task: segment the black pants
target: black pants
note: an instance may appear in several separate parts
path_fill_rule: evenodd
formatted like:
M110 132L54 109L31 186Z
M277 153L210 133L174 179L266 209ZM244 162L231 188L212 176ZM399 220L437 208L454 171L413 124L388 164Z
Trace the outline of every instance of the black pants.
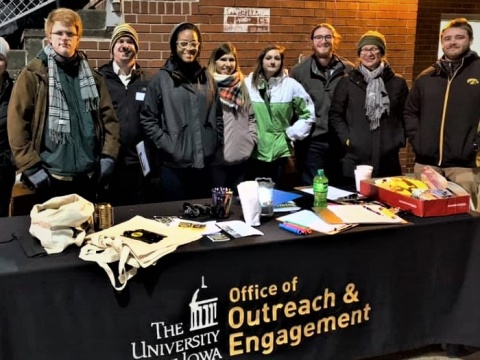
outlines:
M70 194L76 194L93 203L95 203L97 199L97 181L94 176L90 177L86 175L78 175L80 176L74 177L72 181L62 180L57 179L50 176L50 185L46 187L35 190L36 203L42 203L54 197L67 195Z

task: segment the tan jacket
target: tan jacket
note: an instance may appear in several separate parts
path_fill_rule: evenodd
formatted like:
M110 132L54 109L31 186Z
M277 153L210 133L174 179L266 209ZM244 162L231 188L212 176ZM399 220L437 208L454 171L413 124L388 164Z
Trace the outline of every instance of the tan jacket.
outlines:
M8 109L7 127L10 145L17 169L21 172L41 162L40 153L48 105L48 69L39 58L35 58L23 69L16 79ZM92 70L95 80L100 99L99 109L92 114L95 125L97 139L101 145L101 154L109 156L116 160L119 150L119 127L114 108L111 101L106 84L101 74L94 70Z

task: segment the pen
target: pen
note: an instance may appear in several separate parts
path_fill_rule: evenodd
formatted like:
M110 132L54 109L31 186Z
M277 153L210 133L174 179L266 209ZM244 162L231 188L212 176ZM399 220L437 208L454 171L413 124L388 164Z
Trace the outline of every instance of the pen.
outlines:
M383 216L385 215L383 214L382 213L375 210L365 205L362 205L362 207L378 215Z
M280 223L282 224L279 224L279 228L280 228L287 231L295 234L302 235L303 233L303 232L284 223Z

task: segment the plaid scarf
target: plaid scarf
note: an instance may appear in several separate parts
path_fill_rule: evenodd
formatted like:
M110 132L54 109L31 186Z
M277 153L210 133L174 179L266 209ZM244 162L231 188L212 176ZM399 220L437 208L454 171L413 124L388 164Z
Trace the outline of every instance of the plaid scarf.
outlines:
M381 76L385 67L385 63L382 61L379 66L375 70L371 71L362 65L359 66L359 70L367 83L365 104L366 114L370 121L370 130L376 130L380 125L380 120L385 112L389 115L390 109L390 101L383 80Z
M64 143L71 131L69 110L61 84L58 71L57 63L66 63L72 61L71 59L66 59L55 52L51 45L47 45L43 50L47 56L48 74L48 89L49 95L48 122L49 136L54 144ZM79 71L78 73L81 97L85 104L86 112L99 109L99 96L91 69L85 56L82 52L78 51L74 57L74 61L79 60Z
M241 85L244 78L243 74L240 72L236 72L230 75L226 75L214 73L214 78L218 87L218 91L221 101L227 105L236 109L244 104L242 89Z

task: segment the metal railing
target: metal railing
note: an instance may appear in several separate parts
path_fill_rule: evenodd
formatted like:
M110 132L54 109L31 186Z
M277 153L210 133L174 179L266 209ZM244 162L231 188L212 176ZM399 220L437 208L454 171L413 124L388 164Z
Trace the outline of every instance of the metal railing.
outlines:
M33 12L39 9L56 1L57 0L3 0L0 4L0 29Z

